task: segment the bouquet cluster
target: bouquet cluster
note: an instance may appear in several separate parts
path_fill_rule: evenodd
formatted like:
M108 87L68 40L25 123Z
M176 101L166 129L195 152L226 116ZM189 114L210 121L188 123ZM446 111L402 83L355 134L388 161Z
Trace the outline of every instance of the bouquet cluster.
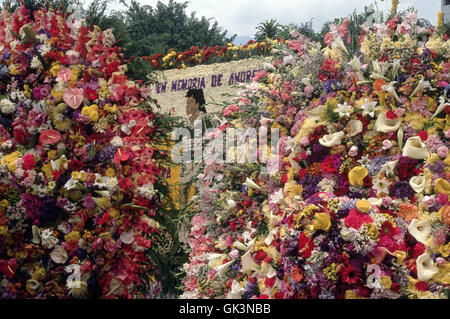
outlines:
M249 140L249 145L259 144L258 152L259 164L222 165L207 163L204 173L198 177L197 213L192 220L190 261L185 266L185 298L448 298L450 279L450 193L449 120L450 42L433 27L426 29L418 26L416 12L409 12L385 22L360 25L356 51L349 49L352 36L348 29L348 19L339 25L333 24L325 38L325 48L298 34L293 34L296 39L273 49L274 58L264 71L257 74L253 83L243 88L235 102L223 109L224 120L216 135L228 128L254 128L270 132L278 128L280 137L278 154L269 156L267 163L262 163L263 154L272 154L265 141Z
M210 47L206 46L202 48L197 47L193 47L189 50L182 52L177 52L172 49L168 51L166 55L160 54L156 54L151 57L142 57L143 60L148 61L155 70L163 70L177 68L179 69L202 64L222 63L232 61L243 59L246 59L253 56L266 56L270 55L274 44L278 43L282 40L271 40L269 39L262 42L249 41L248 44L236 46L230 43L222 47L218 46Z
M164 237L162 226L155 218L159 218L162 195L158 190L161 184L159 159L165 157L155 147L154 136L158 135L157 118L148 108L149 89L128 79L125 73L127 69L111 30L102 31L96 26L87 28L85 22L65 13L43 9L32 12L24 7L12 14L3 10L0 22L0 76L1 80L0 117L0 298L94 297L113 298L151 298L160 295L161 285L157 278L155 258L159 253L158 236Z

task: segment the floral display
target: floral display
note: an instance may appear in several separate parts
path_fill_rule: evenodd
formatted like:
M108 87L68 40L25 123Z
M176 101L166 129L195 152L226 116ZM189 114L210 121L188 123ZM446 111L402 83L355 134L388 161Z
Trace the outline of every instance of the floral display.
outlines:
M97 26L89 27L81 20L77 20L65 13L44 9L32 12L23 6L16 13L3 12L0 21L0 292L0 298L155 298L161 294L161 278L168 277L167 273L161 274L160 256L171 249L170 235L165 231L163 182L161 176L161 164L167 155L153 145L161 145L163 130L157 125L162 120L149 109L149 88L132 81L125 74L127 69L111 30L102 31Z
M231 42L222 47L219 46L198 48L193 46L190 50L182 52L177 52L173 49L168 51L166 55L160 54L156 54L151 57L141 57L144 61L148 61L155 70L164 70L177 68L179 69L204 64L220 63L238 60L256 56L266 56L271 55L272 47L278 43L283 41L280 39L272 40L268 39L262 42L257 42L250 40L248 44L235 46Z
M243 85L235 101L224 108L222 124L217 131L216 137L231 128L252 129L272 133L275 128L279 133L279 152L271 153L268 141L252 137L247 141L249 145L258 145L258 163L236 164L207 162L203 173L199 175L195 202L197 211L191 222L189 263L185 264L184 298L298 298L302 299L411 298L448 298L450 279L450 175L449 138L450 41L433 27L423 28L417 22L417 13L412 11L390 17L388 21L361 24L354 51L347 18L340 24L332 24L324 40L324 47L294 32L294 40L274 46L272 61L247 85ZM236 157L236 147L226 152ZM267 152L268 162L262 162Z

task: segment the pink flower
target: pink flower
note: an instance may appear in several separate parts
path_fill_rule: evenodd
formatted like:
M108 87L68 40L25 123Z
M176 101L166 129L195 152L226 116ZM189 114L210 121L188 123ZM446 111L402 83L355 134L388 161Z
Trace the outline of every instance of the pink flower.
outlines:
M435 202L436 202L434 197L432 196L425 196L422 201L423 205L427 208L429 208L433 206L434 206Z
M304 90L304 91L307 96L307 97L311 97L314 90L313 86L309 85L307 85Z
M62 81L63 82L68 82L70 80L71 76L71 70L67 68L65 68L60 71L59 71L57 75L57 79Z
M230 116L233 112L237 112L239 109L239 107L237 105L233 104L231 105L230 105L223 110L223 115L226 116Z
M350 148L350 149L348 153L349 156L351 157L355 157L358 153L358 147L354 145Z
M442 146L438 148L437 153L441 158L446 158L448 155L448 148L446 146Z
M390 149L393 146L391 141L389 140L384 140L383 143L383 149L386 150Z

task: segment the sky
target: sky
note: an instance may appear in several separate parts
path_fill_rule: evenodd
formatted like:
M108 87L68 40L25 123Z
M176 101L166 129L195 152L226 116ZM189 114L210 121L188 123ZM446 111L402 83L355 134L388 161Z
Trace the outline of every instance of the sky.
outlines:
M362 12L365 6L375 3L375 0L189 0L188 12L195 11L198 17L202 16L215 18L221 27L229 31L229 35L236 34L240 36L248 36L252 37L255 33L255 27L261 22L266 20L275 19L282 24L297 23L306 22L313 18L313 28L318 31L326 21L339 17L344 17L350 15L355 9L359 12ZM400 0L399 9L405 9L412 6L419 10L419 16L428 19L431 23L435 24L437 19L437 13L441 8L441 0ZM380 9L386 12L390 11L391 5L391 0L386 0L382 1L378 0L377 2ZM159 0L139 0L140 3L154 6ZM168 3L168 0L160 0L164 3Z

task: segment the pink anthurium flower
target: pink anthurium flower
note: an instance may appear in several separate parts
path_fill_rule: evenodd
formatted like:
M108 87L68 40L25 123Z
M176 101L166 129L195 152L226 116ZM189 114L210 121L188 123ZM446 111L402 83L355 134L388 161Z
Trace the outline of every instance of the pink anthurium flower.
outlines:
M70 80L71 76L71 70L69 68L65 68L60 71L59 71L57 75L57 79L58 79L64 82L68 82Z
M66 88L63 94L63 98L67 105L73 109L78 109L82 102L84 97L84 93L83 89L77 88Z

